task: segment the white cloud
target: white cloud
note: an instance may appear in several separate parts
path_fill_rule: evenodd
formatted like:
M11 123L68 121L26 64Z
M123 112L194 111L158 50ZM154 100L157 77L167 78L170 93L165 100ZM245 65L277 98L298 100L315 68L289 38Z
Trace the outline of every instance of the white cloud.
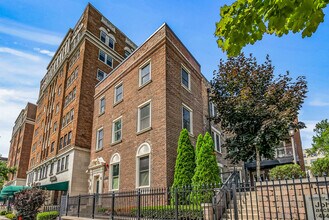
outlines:
M5 19L0 19L0 33L6 34L22 38L28 40L45 44L52 45L59 45L62 40L62 39L59 34L53 33L37 28L25 25L18 23Z
M315 125L319 122L317 121L302 121L305 123L306 127L306 128L300 130L302 142L303 149L312 147L312 139L314 135L313 129L314 131Z
M329 102L328 101L324 101L317 99L314 100L309 103L310 106L321 107L325 106L329 106Z
M6 47L0 47L0 53L5 53L9 54L23 58L28 59L34 61L39 61L40 59L39 57L31 54L26 53L21 51Z
M39 52L39 53L47 55L51 57L54 56L55 52L43 49L37 48L33 48L34 50Z

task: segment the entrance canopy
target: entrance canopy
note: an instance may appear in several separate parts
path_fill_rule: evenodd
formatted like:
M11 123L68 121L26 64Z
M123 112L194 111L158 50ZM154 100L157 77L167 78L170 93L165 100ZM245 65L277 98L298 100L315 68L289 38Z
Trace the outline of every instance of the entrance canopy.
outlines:
M50 184L44 185L39 186L39 188L46 190L64 191L67 191L68 189L69 182L67 181L65 182L54 183Z
M5 186L1 191L0 196L3 197L10 196L14 195L14 193L21 191L25 189L29 188L31 187L23 186Z

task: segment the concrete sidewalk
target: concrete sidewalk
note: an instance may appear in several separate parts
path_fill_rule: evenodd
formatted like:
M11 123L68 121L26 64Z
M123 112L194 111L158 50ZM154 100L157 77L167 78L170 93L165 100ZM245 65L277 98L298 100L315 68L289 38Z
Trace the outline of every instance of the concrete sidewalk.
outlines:
M0 220L7 220L9 219L4 216L0 216Z

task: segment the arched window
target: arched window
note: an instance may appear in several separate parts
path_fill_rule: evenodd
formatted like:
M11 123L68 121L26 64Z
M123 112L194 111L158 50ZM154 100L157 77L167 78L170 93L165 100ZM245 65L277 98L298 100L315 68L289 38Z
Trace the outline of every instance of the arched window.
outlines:
M108 32L105 28L101 27L100 30L100 40L105 44L112 49L114 49L114 47L116 40L114 36Z
M126 47L124 49L124 57L127 58L132 52L130 48Z
M121 159L119 154L117 153L111 157L110 164L111 165L110 172L111 181L110 182L110 189L113 190L117 190L119 189L119 185L120 169L120 161Z
M150 159L151 149L150 145L148 143L145 143L141 144L137 151L137 156L136 154L137 162L136 160L137 170L136 168L137 171L136 176L137 174L136 183L136 184L138 188L143 187L149 187L150 185L150 181L151 177L150 173L151 167Z

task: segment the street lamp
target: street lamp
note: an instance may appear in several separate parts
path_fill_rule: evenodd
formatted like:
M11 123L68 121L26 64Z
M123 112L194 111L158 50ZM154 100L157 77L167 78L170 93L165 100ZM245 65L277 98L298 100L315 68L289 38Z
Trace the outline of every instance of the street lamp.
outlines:
M295 148L295 144L294 140L295 130L292 126L289 126L289 133L291 140L292 147L293 153L293 159L295 165L297 162Z

